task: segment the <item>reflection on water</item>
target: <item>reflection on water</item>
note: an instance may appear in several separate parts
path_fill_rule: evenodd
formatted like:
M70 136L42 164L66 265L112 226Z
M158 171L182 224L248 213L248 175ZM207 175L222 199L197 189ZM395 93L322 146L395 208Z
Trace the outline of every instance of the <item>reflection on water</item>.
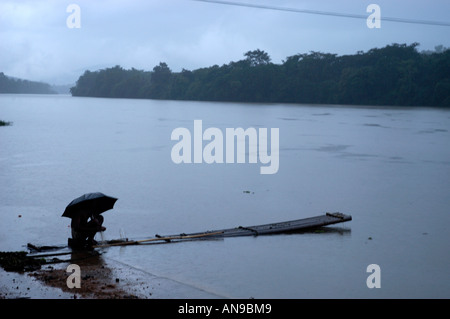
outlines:
M0 127L0 181L0 250L19 250L29 242L40 244L66 243L70 233L70 219L60 217L65 207L71 200L84 193L100 191L119 198L114 209L105 213L106 239L149 237L155 234L187 233L292 220L337 211L352 215L353 220L340 226L303 233L132 247L111 247L102 255L108 260L130 265L146 273L176 281L219 296L267 298L450 298L450 286L444 279L449 277L450 257L447 253L449 238L447 230L450 184L449 111L434 109L402 109L324 106L224 103L78 98L66 96L0 95L0 119L13 122L12 126ZM170 138L172 131L179 126L192 130L195 119L203 120L204 127L216 127L220 129L257 127L280 128L280 161L278 174L259 175L259 164L174 164L169 156L174 143ZM369 289L366 284L368 265L376 263L381 267L382 284L380 289Z

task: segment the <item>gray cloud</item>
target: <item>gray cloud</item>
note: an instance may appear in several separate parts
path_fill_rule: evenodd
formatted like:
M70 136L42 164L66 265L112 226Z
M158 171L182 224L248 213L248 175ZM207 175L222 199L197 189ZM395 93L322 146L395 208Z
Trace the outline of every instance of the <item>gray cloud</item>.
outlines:
M364 19L354 19L215 4L187 0L95 1L60 1L52 0L30 1L8 1L0 1L0 70L8 75L57 84L73 83L85 69L95 70L119 64L124 67L150 70L161 61L166 62L173 71L219 65L242 59L244 52L258 48L267 51L275 63L279 63L288 56L313 51L348 54L393 43L421 43L420 50L432 49L439 44L450 46L448 35L449 27L430 26L382 22L382 29L368 29ZM377 3L381 8L381 14L386 16L427 20L446 21L450 7L450 2L442 0L425 3L410 0L388 1L342 1L246 0L246 3L261 4L274 6L367 15L366 8L370 3ZM73 2L81 7L81 29L69 29L66 24L67 14L66 9Z

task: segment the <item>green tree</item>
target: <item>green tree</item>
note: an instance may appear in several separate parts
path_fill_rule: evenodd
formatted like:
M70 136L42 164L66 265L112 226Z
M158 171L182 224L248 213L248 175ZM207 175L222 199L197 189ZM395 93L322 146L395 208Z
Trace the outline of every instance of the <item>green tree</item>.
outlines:
M413 106L417 105L450 106L450 50L443 47L437 47L435 51L418 53L418 43L408 44L394 44L381 48L375 48L365 52L359 51L353 55L338 56L330 53L314 52L299 54L287 57L283 64L272 64L269 54L258 49L244 53L245 59L220 66L215 65L190 71L184 69L180 72L172 72L166 63L162 62L149 72L134 69L126 70L118 66L93 72L85 71L71 90L73 96L97 96L141 98L255 102L324 103L351 104L391 105ZM30 90L32 85L26 82L12 82L0 72L0 89L16 90L17 84Z
M170 69L166 63L160 61L159 65L155 66L151 75L151 79L149 88L147 93L147 97L154 99L165 99L170 98L170 94L172 77L172 73Z
M246 58L246 60L252 67L262 65L266 65L270 63L271 59L269 55L265 52L258 49L257 50L251 51L246 52L244 55Z

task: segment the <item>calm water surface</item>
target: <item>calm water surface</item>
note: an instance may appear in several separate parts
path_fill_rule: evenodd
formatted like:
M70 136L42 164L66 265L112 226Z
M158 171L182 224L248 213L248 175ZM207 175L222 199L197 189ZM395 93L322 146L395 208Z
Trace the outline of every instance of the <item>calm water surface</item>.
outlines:
M250 298L450 298L450 263L448 226L450 221L450 111L435 109L409 109L292 105L220 103L83 98L39 95L0 95L0 120L13 122L12 126L0 127L0 250L21 250L28 242L43 244L65 243L70 235L70 220L60 217L66 205L74 198L86 192L99 191L119 198L114 209L105 213L105 239L132 238L253 225L314 216L329 211L338 211L352 215L353 221L330 228L327 232L241 238L106 249L104 257L122 262L148 273L167 278L225 297ZM178 127L185 127L192 131L194 119L202 119L203 127L232 128L280 128L279 172L273 175L259 175L260 164L173 164L171 132ZM379 264L381 271L381 288L369 289L366 284L369 264Z

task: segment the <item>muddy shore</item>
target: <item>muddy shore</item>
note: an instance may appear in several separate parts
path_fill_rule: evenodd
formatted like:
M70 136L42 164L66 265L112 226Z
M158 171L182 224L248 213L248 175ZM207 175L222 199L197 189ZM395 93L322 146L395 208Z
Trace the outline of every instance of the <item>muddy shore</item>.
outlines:
M54 263L43 264L39 269L27 271L6 271L0 267L0 299L125 299L156 299L160 298L169 299L214 298L223 298L212 293L166 278L156 276L142 271L125 264L112 260L106 259L100 254L93 254L82 256L72 256L66 260L58 260ZM68 288L67 280L71 273L66 270L71 263L76 263L80 268L80 288Z

